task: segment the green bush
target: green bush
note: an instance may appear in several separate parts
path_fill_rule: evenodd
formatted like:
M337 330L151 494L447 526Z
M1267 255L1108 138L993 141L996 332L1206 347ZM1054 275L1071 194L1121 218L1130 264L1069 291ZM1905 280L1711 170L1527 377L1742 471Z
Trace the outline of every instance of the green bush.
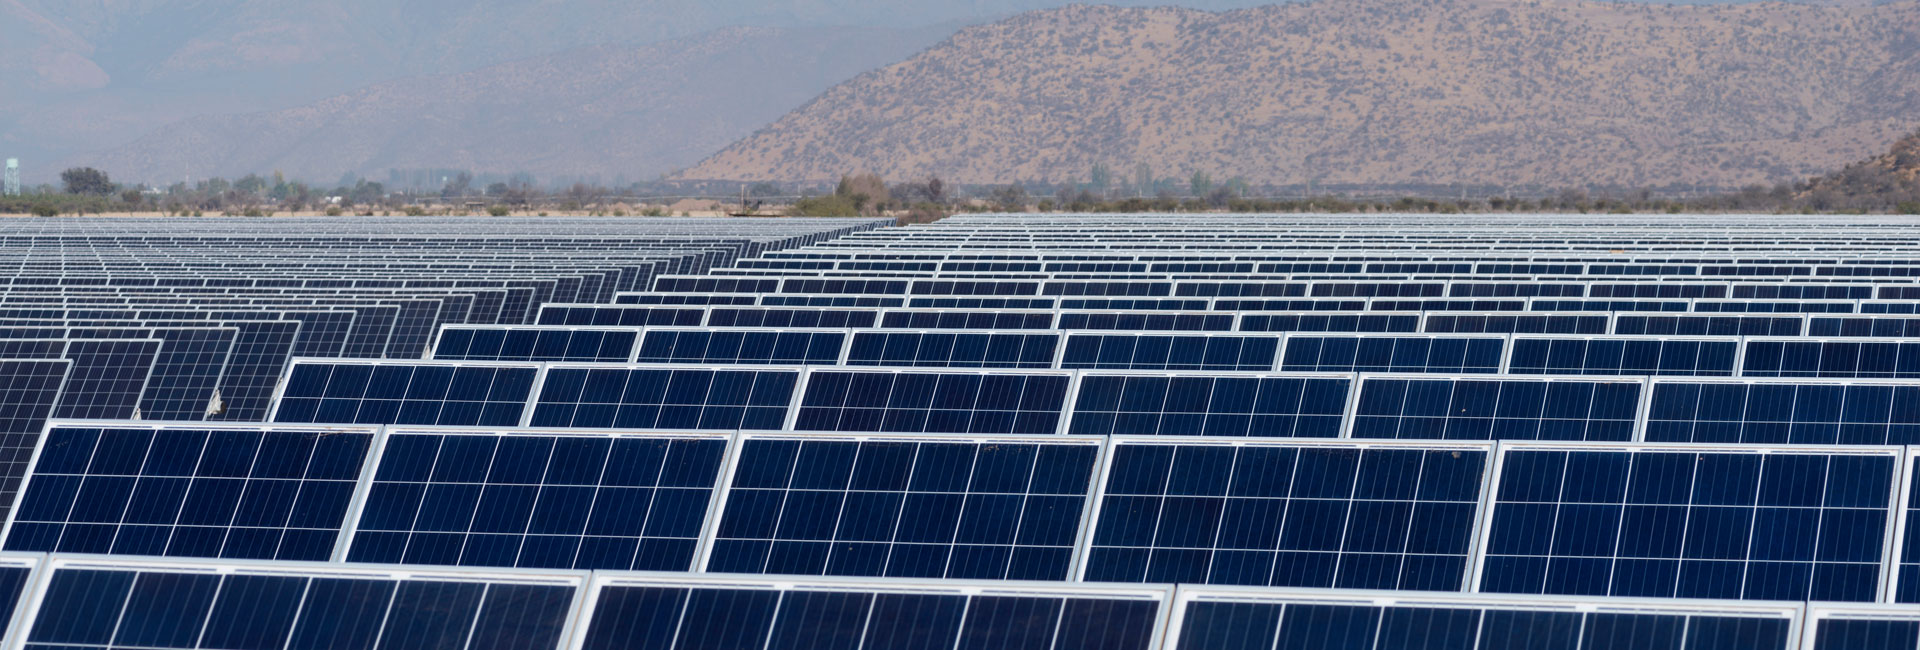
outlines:
M859 209L850 198L838 195L811 197L799 199L788 211L789 216L823 217L850 217L859 215Z
M54 205L47 203L40 203L31 206L31 212L34 216L45 217L51 217L56 216L60 213Z
M487 211L490 216L499 217L504 217L510 215L510 210L507 206L501 205L493 205L488 207Z
M426 210L419 206L409 205L404 208L404 212L407 216L414 217L424 216L426 214Z
M1910 215L1920 215L1920 201L1910 201L1899 203L1898 210L1901 214Z
M326 216L335 217L342 216L343 212L341 208L337 206L331 206L326 209L324 213Z

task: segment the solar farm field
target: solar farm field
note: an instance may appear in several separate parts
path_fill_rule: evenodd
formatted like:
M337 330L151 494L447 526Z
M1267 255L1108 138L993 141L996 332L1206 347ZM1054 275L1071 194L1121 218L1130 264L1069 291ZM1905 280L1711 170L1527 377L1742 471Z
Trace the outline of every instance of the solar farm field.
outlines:
M32 220L0 225L0 610L5 648L914 649L1909 649L1920 640L1920 391L1920 219L1733 216L978 215L907 227L850 219L325 219Z

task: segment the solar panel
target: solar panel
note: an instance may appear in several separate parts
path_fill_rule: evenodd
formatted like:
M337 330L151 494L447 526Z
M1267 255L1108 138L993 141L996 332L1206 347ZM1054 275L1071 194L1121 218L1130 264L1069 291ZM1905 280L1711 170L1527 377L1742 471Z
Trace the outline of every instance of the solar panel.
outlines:
M1021 434L1053 434L1059 431L1071 375L1061 373L858 371L818 370L810 371L793 428L800 431L924 433Z
M690 571L705 517L714 495L728 442L723 435L636 433L585 434L538 430L495 431L395 429L388 434L354 526L347 561L360 562L535 568Z
M1609 317L1601 315L1517 313L1513 314L1463 314L1429 313L1419 331L1430 333L1565 334L1607 334L1610 328Z
M628 327L651 326L699 326L707 316L707 309L699 307L620 307L580 305L550 304L541 306L536 323L540 325L595 326L619 326Z
M960 311L919 311L895 310L882 313L877 327L895 329L990 330L1045 330L1054 328L1055 314L1051 312L1026 312ZM1070 323L1069 315L1061 315L1060 329L1099 329L1094 327L1082 327ZM857 324L850 324L851 327L862 327Z
M265 420L271 409L273 392L295 346L302 325L296 321L261 321L229 322L222 325L237 327L237 333L224 373L220 378L212 403L204 414L207 420L242 421L252 422Z
M1744 443L1767 444L1839 444L1878 445L1920 442L1920 386L1868 381L1773 380L1737 380L1703 381L1663 379L1653 382L1645 439L1651 442Z
M1161 582L1380 589L1459 590L1465 579L1480 496L1493 446L1482 443L1339 443L1312 441L1181 441L1115 438L1109 456L1082 580L1105 582Z
M125 423L112 426L57 424L48 428L5 530L5 549L23 551L243 559L330 560L375 432L365 428L248 428Z
M879 316L877 311L858 309L755 308L728 308L714 307L707 319L706 325L713 327L821 328L873 328ZM690 323L671 323L671 325L700 325L698 321ZM669 325L669 323L651 323L648 325Z
M1371 376L1363 376L1349 436L1356 438L1632 441L1643 387L1638 380L1454 378Z
M24 460L8 450L31 449L33 440L53 411L72 363L63 359L0 359L0 404L6 405L6 409L0 412L0 468Z
M1792 339L1757 340L1745 341L1740 375L1744 377L1913 378L1920 378L1920 342L1898 341L1821 340Z
M1176 598L1166 646L1170 650L1253 650L1330 648L1384 650L1403 648L1471 648L1487 650L1568 650L1607 648L1638 648L1670 650L1787 650L1797 647L1800 609L1797 604L1766 604L1615 598L1506 597L1466 594L1256 589L1229 587L1182 587Z
M1806 320L1803 316L1656 316L1621 314L1615 318L1613 334L1630 335L1705 336L1801 336L1805 328Z
M839 362L847 334L843 331L739 330L676 330L648 329L635 360L645 363L800 365L833 365Z
M519 424L540 369L537 365L499 366L437 362L380 363L297 360L290 366L273 413L274 423L386 424L454 426L513 426Z
M828 648L875 650L890 648L952 648L985 650L1004 648L1100 648L1114 650L1149 650L1156 647L1165 624L1166 589L996 583L861 581L825 578L769 580L712 576L694 578L595 576L576 650L737 648L741 649Z
M19 620L24 612L35 574L45 559L38 556L20 554L16 555L0 555L0 642L12 647L20 644L16 637L20 624Z
M1261 375L1126 374L1086 371L1081 378L1068 432L1075 434L1112 435L1183 435L1297 437L1339 437L1352 380L1349 376Z
M457 573L300 563L268 565L54 558L42 569L46 573L20 634L32 648L279 648L306 650L349 648L443 648L466 650L489 648L555 648L572 633L572 612L585 581L582 575L523 573Z
M785 420L799 374L797 370L713 370L660 367L554 367L548 370L531 416L531 426L548 427L692 430L779 430Z
M1280 345L1280 336L1102 334L1073 334L1068 336L1060 367L1071 369L1271 371Z
M1898 539L1893 548L1897 556L1890 559L1894 564L1891 571L1892 585L1887 595L1893 603L1920 603L1920 529L1920 517L1915 516L1916 510L1920 510L1920 496L1916 496L1916 485L1920 485L1920 459L1915 459L1913 448L1909 448L1898 480L1903 481L1904 488L1897 503L1898 516L1895 522Z
M1237 328L1243 332L1419 332L1421 317L1417 314L1364 313L1356 314L1321 313L1270 314L1247 313L1241 316Z
M1808 319L1806 332L1807 336L1836 337L1914 338L1920 336L1920 318L1889 316L1865 316L1847 317L1815 316Z
M1064 580L1074 574L1074 554L1102 446L1099 438L1062 437L1027 439L744 434L704 568L711 572L1034 580Z
M451 326L443 329L431 355L435 360L597 362L626 362L631 360L639 332L635 330L600 330L520 326L505 327Z
M1507 341L1501 337L1340 336L1289 335L1280 364L1283 371L1310 372L1475 373L1499 373Z
M1810 604L1807 608L1801 647L1805 650L1903 650L1920 646L1920 613L1910 606L1884 605Z
M1041 369L1054 367L1059 334L947 332L928 331L924 332L855 332L847 352L846 365L966 368L1018 368ZM835 363L831 358L817 363Z
M159 340L143 339L139 340L69 340L66 358L74 363L62 391L63 399L54 411L54 417L64 419L134 419L161 345Z
M1740 342L1735 340L1701 340L1622 338L1545 338L1517 335L1512 342L1512 352L1507 371L1512 374L1725 376L1735 375L1735 359L1739 354Z
M1625 446L1504 443L1500 447L1478 587L1483 592L1776 600L1873 601L1883 593L1882 562L1892 544L1892 510L1900 452L1892 448L1681 446Z

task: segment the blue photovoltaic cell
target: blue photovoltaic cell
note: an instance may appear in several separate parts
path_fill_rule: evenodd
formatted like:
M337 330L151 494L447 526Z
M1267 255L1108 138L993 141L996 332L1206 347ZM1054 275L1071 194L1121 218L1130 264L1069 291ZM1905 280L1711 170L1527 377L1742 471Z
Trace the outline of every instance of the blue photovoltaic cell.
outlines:
M711 327L823 328L869 328L874 326L879 312L871 310L800 309L767 308L714 308L705 324ZM675 323L675 325L700 325L695 323Z
M1523 333L1546 334L1608 334L1610 317L1603 315L1553 314L1517 314L1463 315L1435 313L1429 315L1421 331L1431 333L1497 333L1504 334Z
M1817 316L1809 319L1807 330L1807 336L1832 337L1916 338L1920 336L1920 318L1886 317L1843 317Z
M1882 445L1920 443L1920 386L1872 384L1756 382L1752 383L1663 381L1654 383L1646 433L1648 442Z
M1052 368L1059 334L941 332L883 332L856 332L848 352L847 365L971 368L1020 368L1039 369Z
M638 331L539 329L497 327L493 328L447 328L442 331L433 353L435 360L597 362L626 362L631 358Z
M1512 374L1733 376L1739 342L1731 340L1718 341L1578 338L1555 339L1515 337L1508 372Z
M729 371L653 368L550 368L532 415L532 427L708 430L778 430L783 425L799 374L797 370L765 371L751 370Z
M794 429L801 431L1004 434L1053 434L1058 430L1070 377L1063 375L902 372L863 372L817 371L811 372Z
M1296 336L1288 336L1280 370L1286 371L1321 372L1470 373L1498 373L1506 341L1500 338L1408 337L1378 336Z
M646 335L636 360L645 363L808 365L832 365L837 363L846 337L844 332L710 330L706 331L650 330Z
M161 345L159 340L76 340L69 343L66 358L74 362L53 417L63 419L130 419L138 409L141 395L147 384Z
M1896 551L1898 555L1895 570L1895 588L1891 596L1893 601L1899 603L1920 603L1920 493L1915 493L1915 488L1920 486L1920 466L1915 465L1916 459L1909 455L1906 480L1908 489L1902 507L1906 509L1905 530L1901 531L1901 545Z
M730 584L714 579L695 584L618 580L598 587L598 597L582 636L582 650L695 650L704 649L777 650L810 648L856 650L964 649L969 650L1032 649L1145 650L1154 649L1161 602L1125 593L1055 592L1027 594L1011 588L984 594L891 584L871 586L833 583L792 585Z
M1419 332L1420 318L1419 314L1264 314L1250 313L1242 316L1238 326L1239 331L1249 332Z
M200 566L81 565L56 567L46 584L39 610L31 615L26 647L68 650L122 648L180 649L215 648L269 648L293 650L362 650L416 648L460 650L556 648L565 637L569 613L580 587L556 580L534 582L510 576L467 575L390 577L366 570L335 574L294 567L258 572L215 572Z
M1060 315L1059 330L1148 331L1207 331L1224 332L1233 330L1235 318L1232 314L1167 314L1111 312L1065 312Z
M1801 336L1805 319L1797 316L1654 316L1622 314L1616 317L1613 334L1626 335L1738 336Z
M542 325L603 326L699 326L707 316L707 309L698 307L612 307L545 305L540 310L537 323Z
M227 364L238 331L232 328L214 329L152 329L153 336L164 341L154 363L152 374L140 402L140 414L143 419L181 421L205 420L211 400Z
M536 367L505 367L458 365L333 363L308 361L293 364L275 412L275 422L288 423L387 424L457 426L513 426L519 424L538 372Z
M746 438L742 446L706 570L718 572L950 578L1067 580L1099 449L1097 442L1085 439L1056 442Z
M293 321L228 322L239 330L218 388L218 400L207 414L209 420L249 422L264 421L271 410L273 392L291 356L291 352L300 333L300 323Z
M878 327L892 329L995 330L1042 330L1053 329L1054 317L1053 313L1002 312L922 311L888 311L882 315ZM1063 321L1062 328L1068 328Z
M1809 612L1806 625L1813 627L1811 642L1803 650L1909 650L1920 646L1920 618L1909 608L1891 608L1884 610L1830 614L1817 610Z
M357 562L538 568L685 571L692 569L696 543L714 490L727 443L724 438L627 435L584 436L394 432L387 441L355 529L347 560Z
M33 441L52 412L58 399L71 362L63 359L0 359L0 403L6 406L0 412L0 466L25 460L24 456L16 458L4 450L15 449L31 449Z
M1347 399L1350 379L1323 377L1195 376L1150 376L1089 374L1082 377L1069 431L1074 434L1121 435L1187 435L1284 437L1338 437Z
M1372 377L1363 381L1351 433L1353 438L1631 441L1637 417L1641 383L1624 381L1461 379L1411 379Z
M1458 591L1464 580L1489 447L1338 446L1292 443L1250 443L1243 445L1184 445L1131 441L1114 445L1083 579L1098 582L1198 583L1274 586Z
M10 511L21 481L27 472L30 458L48 419L61 396L60 390L72 362L60 359L20 360L0 360L0 518Z
M1069 336L1060 367L1070 369L1250 371L1272 371L1280 340L1278 336L1221 336L1105 334L1075 334Z
M1605 603L1598 612L1591 604L1492 601L1481 598L1425 595L1405 601L1316 594L1300 595L1230 592L1187 602L1176 637L1169 639L1168 650L1309 650L1323 648L1359 650L1399 650L1407 648L1477 650L1594 650L1613 647L1652 650L1789 650L1797 643L1791 610L1744 612L1694 604Z
M1479 590L1488 592L1774 600L1872 601L1877 596L1897 460L1892 453L1765 452L1701 449L1568 449L1503 447Z
M19 558L0 558L0 639L5 639L12 631L11 626L29 590L29 582L37 562Z
M126 428L62 427L50 429L7 531L5 549L15 551L323 561L330 559L374 434L365 430Z
M1746 342L1741 371L1742 377L1902 378L1920 378L1920 342L1840 341L1809 340L1805 341L1753 340Z

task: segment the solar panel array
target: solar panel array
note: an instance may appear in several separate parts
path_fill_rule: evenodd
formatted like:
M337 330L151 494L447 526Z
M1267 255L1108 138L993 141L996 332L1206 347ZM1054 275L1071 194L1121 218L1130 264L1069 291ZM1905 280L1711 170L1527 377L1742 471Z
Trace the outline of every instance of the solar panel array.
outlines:
M857 220L319 220L31 221L1 227L0 389L29 407L6 417L0 597L6 647L915 648L1913 648L1920 634L1920 356L1920 220L1773 217L970 216L900 229Z

